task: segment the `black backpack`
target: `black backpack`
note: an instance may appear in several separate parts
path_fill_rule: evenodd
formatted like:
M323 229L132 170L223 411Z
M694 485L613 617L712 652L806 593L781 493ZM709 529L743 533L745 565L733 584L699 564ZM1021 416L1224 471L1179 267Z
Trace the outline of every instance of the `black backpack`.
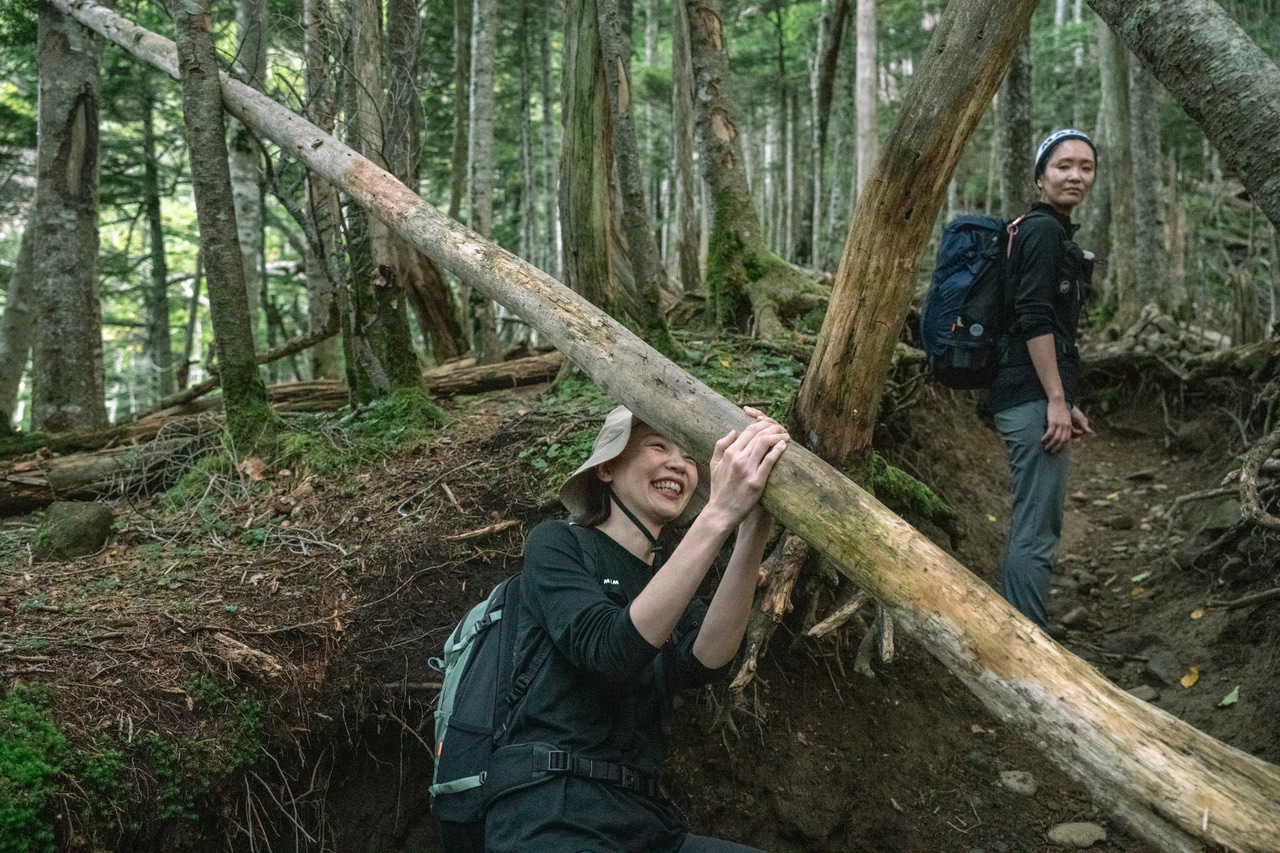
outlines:
M514 673L519 620L521 575L517 574L500 582L484 601L478 602L454 628L444 646L442 657L429 659L429 665L444 675L435 713L435 765L430 805L438 824L444 853L484 853L484 785L491 757L522 699L553 647L544 635L524 673ZM588 559L599 565L595 544L584 528L571 524Z
M920 314L920 332L930 371L944 386L956 389L988 388L996 377L1004 341L1013 321L1012 257L1017 230L1025 215L1008 223L988 215L963 215L952 220L943 229L933 276Z

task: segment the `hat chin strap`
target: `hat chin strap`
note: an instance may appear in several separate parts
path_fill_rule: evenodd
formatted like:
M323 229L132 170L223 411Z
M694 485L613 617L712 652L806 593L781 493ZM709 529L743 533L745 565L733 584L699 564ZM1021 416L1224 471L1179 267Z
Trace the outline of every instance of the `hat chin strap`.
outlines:
M664 547L659 541L625 504L620 500L610 485L606 487L610 498L622 511L626 516L643 534L650 544L650 553L661 554Z

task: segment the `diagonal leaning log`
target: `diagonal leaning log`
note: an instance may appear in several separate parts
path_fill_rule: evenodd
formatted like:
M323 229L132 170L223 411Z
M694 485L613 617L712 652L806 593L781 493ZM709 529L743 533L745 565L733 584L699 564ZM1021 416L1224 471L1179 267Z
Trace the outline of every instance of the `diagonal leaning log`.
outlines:
M1165 851L1196 851L1214 844L1241 851L1280 851L1280 769L1228 746L1120 690L1017 614L987 585L826 463L794 443L775 468L764 502L782 523L833 558L845 574L879 601L1000 718L1029 733L1047 754L1138 834ZM563 285L440 213L384 171L264 95L223 76L225 109L343 191L438 263L534 325L583 370L648 421L706 459L716 438L745 422L739 410ZM176 78L177 62L172 43L90 2L50 1L56 8Z

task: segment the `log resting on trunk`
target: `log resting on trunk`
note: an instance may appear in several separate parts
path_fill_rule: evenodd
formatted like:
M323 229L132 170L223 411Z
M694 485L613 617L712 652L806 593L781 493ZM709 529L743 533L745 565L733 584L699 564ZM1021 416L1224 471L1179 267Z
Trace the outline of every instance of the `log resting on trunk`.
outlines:
M1248 852L1280 850L1280 822L1275 820L1275 804L1280 801L1280 768L1221 743L1167 713L1133 697L1061 647L1004 602L989 586L799 443L792 443L775 468L763 500L779 521L830 556L842 572L876 599L1001 718L1027 732L1055 761L1136 832L1164 850L1194 851L1209 842ZM745 414L556 280L444 216L387 173L261 94L224 77L224 103L235 116L277 142L451 272L524 318L591 376L650 423L705 460L718 437L747 425ZM99 5L49 1L142 59L176 73L171 44Z

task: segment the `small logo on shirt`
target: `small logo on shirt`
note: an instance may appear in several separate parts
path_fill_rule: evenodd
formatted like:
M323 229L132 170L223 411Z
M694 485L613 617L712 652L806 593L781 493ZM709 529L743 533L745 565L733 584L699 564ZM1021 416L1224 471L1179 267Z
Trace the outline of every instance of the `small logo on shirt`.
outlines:
M620 581L616 579L610 578L606 578L602 580L602 585L609 585L620 586Z
M1067 280L1062 280L1058 286L1058 289L1060 293L1064 294L1068 293L1071 287L1071 283Z

